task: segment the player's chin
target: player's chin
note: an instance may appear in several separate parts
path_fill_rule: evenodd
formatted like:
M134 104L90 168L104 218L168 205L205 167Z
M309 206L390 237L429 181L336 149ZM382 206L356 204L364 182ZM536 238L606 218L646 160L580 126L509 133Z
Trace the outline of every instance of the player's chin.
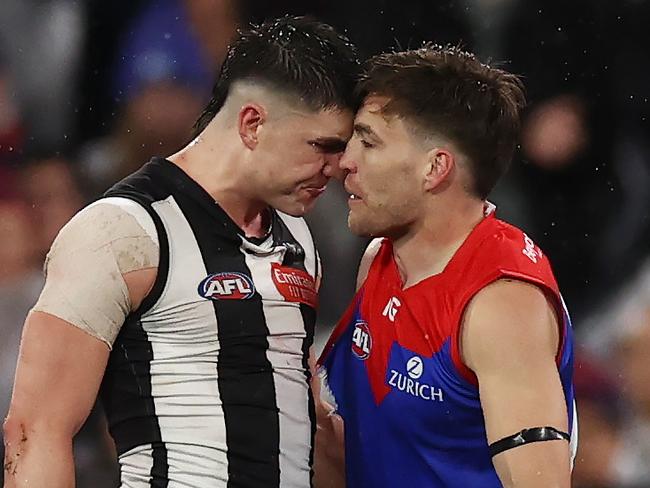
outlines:
M350 211L348 215L348 226L351 232L356 235L360 236L369 237L373 235L373 229L368 220L358 213L359 212Z
M307 199L303 198L290 198L274 206L276 209L294 217L302 217L311 210L315 206L316 198L311 198Z

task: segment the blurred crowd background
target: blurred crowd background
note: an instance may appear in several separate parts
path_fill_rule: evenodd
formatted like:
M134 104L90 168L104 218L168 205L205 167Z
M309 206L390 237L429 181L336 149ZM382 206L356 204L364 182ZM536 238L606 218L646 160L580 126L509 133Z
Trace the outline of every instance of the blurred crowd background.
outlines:
M550 255L577 333L576 385L579 405L580 447L574 470L575 488L650 488L650 121L650 2L643 0L356 0L271 0L1 0L0 5L0 416L7 412L23 320L41 289L43 258L59 229L76 211L154 155L168 156L187 142L191 127L206 101L227 46L238 27L284 14L311 14L345 31L365 56L390 49L419 47L423 41L461 44L484 59L523 76L530 102L524 116L521 147L512 168L492 196L502 218L522 227ZM356 266L366 241L348 234L346 196L338 184L332 184L309 218L321 252L325 270L318 341L320 345L353 293ZM77 480L80 488L116 487L117 471L101 411L97 408L76 440Z

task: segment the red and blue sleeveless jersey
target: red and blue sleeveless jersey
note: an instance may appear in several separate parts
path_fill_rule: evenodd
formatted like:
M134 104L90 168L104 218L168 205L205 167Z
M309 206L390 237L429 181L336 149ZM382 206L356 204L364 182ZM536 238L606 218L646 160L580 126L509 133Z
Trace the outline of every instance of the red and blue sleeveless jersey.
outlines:
M574 423L574 396L572 380L573 346L570 320L547 258L525 233L490 214L476 226L442 272L404 289L389 239L384 239L372 263L366 279L333 333L319 361L345 423L346 484L350 488L411 486L420 488L441 487L495 488L501 486L489 454L476 376L462 362L459 350L459 331L464 311L473 296L490 283L500 279L515 279L531 283L542 289L554 303L561 321L561 342L557 357L557 364L565 396L571 431Z

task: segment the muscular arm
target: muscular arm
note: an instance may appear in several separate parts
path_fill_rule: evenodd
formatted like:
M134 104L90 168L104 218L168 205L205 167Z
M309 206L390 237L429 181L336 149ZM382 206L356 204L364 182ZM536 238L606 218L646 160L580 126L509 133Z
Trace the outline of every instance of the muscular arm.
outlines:
M554 311L543 292L535 286L521 282L500 280L482 290L471 302L465 315L461 336L461 346L463 361L478 377L481 404L484 412L487 438L489 444L527 428L550 426L564 432L568 432L568 418L564 396L555 360L559 342L558 322ZM569 444L564 439L526 444L494 455L493 462L499 477L505 487L548 488L568 488L570 484L570 461Z
M155 281L156 268L142 269L132 255L123 257L137 268L120 276L120 270L125 268L116 261L113 268L107 260L120 246L95 246L83 239L95 239L94 234L84 225L85 237L67 229L57 239L50 257L44 291L35 308L28 316L24 327L10 409L4 425L5 455L5 488L39 487L64 488L74 487L74 465L72 455L72 439L87 417L94 403L110 352L109 347L117 331L111 324L121 314L137 308ZM89 249L95 253L97 267L88 259L82 267L71 256L82 259ZM105 285L104 289L96 287L96 283Z
M43 312L31 312L25 322L10 410L4 425L5 453L5 488L35 487L68 488L74 486L74 465L72 457L72 440L86 419L95 401L110 351L106 343L64 320ZM136 305L147 294L156 271L151 269L130 273L124 277Z
M54 488L74 486L74 467L72 457L72 439L87 417L94 402L108 357L109 349L104 343L76 327L54 316L40 312L32 312L28 317L25 324L10 411L4 426L6 450L5 459L5 487L50 486Z

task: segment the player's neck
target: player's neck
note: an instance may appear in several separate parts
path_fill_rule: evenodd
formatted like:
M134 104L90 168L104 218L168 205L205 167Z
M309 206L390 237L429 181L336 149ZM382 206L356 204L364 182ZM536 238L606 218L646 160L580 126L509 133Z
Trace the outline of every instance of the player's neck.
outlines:
M267 205L246 192L247 185L238 169L242 166L237 159L238 155L236 149L229 146L227 137L220 138L211 132L210 138L201 136L177 153L167 158L182 169L206 191L248 237L262 237L268 232L270 221L270 213Z
M483 202L474 200L462 200L450 205L441 206L442 210L435 211L411 232L393 241L394 256L405 288L413 285L424 279L442 272L477 224L483 220L484 216Z

